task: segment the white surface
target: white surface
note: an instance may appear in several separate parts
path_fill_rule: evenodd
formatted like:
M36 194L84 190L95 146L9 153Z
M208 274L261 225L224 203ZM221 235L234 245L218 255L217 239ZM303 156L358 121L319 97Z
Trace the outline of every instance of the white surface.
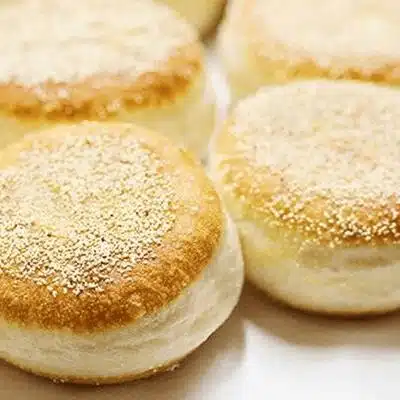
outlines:
M237 309L224 326L215 334L177 370L148 380L126 385L96 388L55 385L50 382L26 374L4 364L0 363L0 400L23 400L27 399L38 400L200 400L290 400L398 400L400 396L400 314L369 320L349 321L326 319L302 314L273 305L262 294L247 286ZM218 71L213 71L213 78L220 92L222 102L227 99Z

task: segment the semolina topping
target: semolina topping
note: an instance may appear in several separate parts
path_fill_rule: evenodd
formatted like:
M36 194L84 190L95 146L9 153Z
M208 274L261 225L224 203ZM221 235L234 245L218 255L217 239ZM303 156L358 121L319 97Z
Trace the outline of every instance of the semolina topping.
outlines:
M307 0L300 1L296 0L255 0L252 9L254 17L260 20L258 25L266 37L273 37L279 45L276 49L265 48L265 56L269 57L278 49L287 49L293 57L292 62L296 62L296 57L310 57L321 67L329 66L340 70L350 64L370 74L377 68L390 61L397 66L400 55L400 48L398 39L400 32L400 3L396 0L337 0L333 1Z
M376 240L387 242L400 241L400 94L397 90L370 85L345 82L309 81L261 90L253 97L242 102L234 113L230 129L235 139L235 155L229 155L225 170L225 179L232 190L237 191L243 188L243 176L251 177L247 183L250 191L243 197L250 196L253 200L257 210L272 217L274 224L293 228L318 241L327 241L331 247L349 240L368 242ZM241 168L234 167L237 159Z
M29 280L48 289L55 296L62 292L66 293L70 291L78 295L86 291L103 291L105 286L121 279L130 279L129 274L137 264L151 263L155 259L157 250L166 234L173 228L176 217L174 210L175 191L172 176L165 171L165 162L133 136L92 134L84 135L65 135L64 140L50 146L38 141L19 155L18 162L0 171L0 274L6 274L17 279Z
M68 0L49 1L45 0L8 1L0 6L0 36L8 39L0 42L0 52L2 56L0 67L0 83L7 83L11 82L29 87L48 82L57 83L75 82L99 74L123 75L133 79L145 73L149 73L159 70L160 63L164 63L181 48L195 41L196 37L191 27L166 7L150 1L136 0L85 0L78 3ZM69 93L63 90L59 93L60 98L68 97Z

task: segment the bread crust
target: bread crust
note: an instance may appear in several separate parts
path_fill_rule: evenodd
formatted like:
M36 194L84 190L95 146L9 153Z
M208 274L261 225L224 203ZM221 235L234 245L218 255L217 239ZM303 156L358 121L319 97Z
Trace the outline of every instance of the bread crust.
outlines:
M61 376L55 374L51 374L41 371L40 368L36 369L27 368L23 365L9 360L4 360L8 363L28 373L30 373L43 378L49 379L58 384L72 384L93 386L102 385L112 385L144 379L158 375L167 372L172 371L179 367L182 360L183 360L187 357L185 357L178 360L172 361L165 365L159 366L149 371L144 372L144 373L120 376L116 377L99 377L95 378L91 377Z
M106 1L89 1L77 7L66 0L61 0L56 3L30 0L3 5L0 15L0 33L5 36L17 31L10 39L11 45L4 48L4 56L7 61L0 67L0 109L2 113L28 119L40 117L61 122L66 121L93 119L99 120L115 117L120 113L146 108L161 108L177 102L204 78L204 50L194 30L178 15L163 5L150 1L144 3L137 0L117 0L112 6ZM26 27L26 20L32 20L32 27ZM164 32L156 24L164 25Z
M299 3L288 1L282 3L259 0L235 0L228 10L220 35L220 51L232 86L241 97L266 84L284 83L294 80L305 79L361 80L383 84L396 85L400 84L400 52L398 47L386 45L393 42L394 33L398 28L400 21L396 19L399 14L399 4L394 0L377 1L372 12L363 1L350 3L346 1L331 3L338 11L333 13L323 27L320 22L325 20L327 16L323 12L326 5L320 2L308 1ZM298 20L303 22L296 31L290 19L294 14ZM243 60L228 59L227 54L231 51L237 53ZM373 37L374 43L368 38L375 26L376 31ZM250 75L250 81L246 88L245 75ZM349 27L355 27L353 34ZM277 31L276 26L283 26Z
M210 171L238 228L244 255L247 278L273 297L302 310L342 316L382 314L399 308L400 256L400 182L398 172L400 168L400 93L395 89L367 83L348 81L309 80L264 88L238 104L222 130L216 137L210 159Z
M15 82L0 83L0 114L6 117L15 116L27 123L31 120L41 119L45 122L77 122L83 120L96 120L117 119L119 115L141 109L158 108L164 107L184 99L187 94L203 78L204 72L203 58L204 52L202 46L195 42L179 49L160 65L156 71L150 71L134 79L127 74L98 73L80 81L60 82L47 81L35 86L25 86Z
M171 230L165 235L157 248L154 260L150 262L138 262L124 279L106 286L103 292L84 292L78 296L70 291L58 293L56 297L44 286L40 286L28 279L18 279L4 273L0 275L0 316L8 321L23 327L32 327L49 330L65 329L79 333L90 333L124 326L159 310L178 297L187 286L194 282L209 263L219 245L224 226L224 218L219 199L211 183L204 174L199 164L184 150L175 146L160 136L149 131L129 124L116 124L87 123L74 126L59 126L51 130L28 136L2 153L0 159L0 172L11 166L18 168L20 154L32 151L43 151L43 159L74 137L98 137L101 143L102 135L113 135L138 141L165 162L160 173L170 176L179 199L174 210L176 219Z
M304 304L298 301L294 298L287 298L276 293L267 293L257 280L248 279L248 281L260 295L268 297L266 298L277 306L289 311L294 309L307 315L311 316L320 317L322 316L328 319L349 320L367 320L367 319L384 317L395 312L400 308L398 305L386 308L378 308L366 311L364 309L353 307L355 308L348 310L327 308L313 307L309 304Z
M382 145L397 152L397 145L384 139L388 133L396 135L400 117L397 111L400 106L400 97L397 90L364 83L315 80L278 86L264 89L240 103L216 138L211 155L211 166L212 174L222 191L231 211L241 218L250 220L288 243L309 243L335 248L367 245L372 247L376 246L400 244L400 198L395 183L390 186L397 173L396 158L385 160L374 144L380 134ZM309 173L315 173L315 186L302 186L291 180L291 173L295 171L293 165L300 171L317 158L320 151L328 153L325 169L309 167ZM376 180L376 188L369 193L359 193L358 189L341 194L341 186L350 188L381 166L386 169L387 182ZM347 169L349 182L345 183L347 171L343 171L343 179L335 183L335 170L340 166L335 157L341 157L349 153L353 164L347 165L343 162L343 167ZM273 103L289 105L289 99L294 99L291 105L295 111L288 110L276 115L272 109ZM305 127L291 127L286 131L285 120L290 123L294 114ZM361 114L367 123L360 128L347 113L354 106L355 110L354 121L358 121ZM307 111L314 109L320 111L303 114L295 108L303 102L309 105ZM300 150L290 144L299 138L298 143L310 143ZM336 120L343 124L340 134L336 137L331 133L337 129ZM323 109L335 108L336 117L325 115ZM379 118L387 112L389 124L374 119ZM292 158L292 164L285 160L293 153L301 158ZM364 166L358 174L353 172L359 164ZM286 165L281 169L274 164L275 160ZM374 118L367 114L374 109ZM319 110L318 102L325 103ZM274 134L274 139L268 140L270 134ZM308 177L298 175L306 182ZM335 104L327 105L334 98ZM262 148L266 154L263 160ZM262 119L264 113L268 118ZM332 123L332 131L328 129ZM303 99L302 93L307 93ZM360 151L358 146L364 146Z

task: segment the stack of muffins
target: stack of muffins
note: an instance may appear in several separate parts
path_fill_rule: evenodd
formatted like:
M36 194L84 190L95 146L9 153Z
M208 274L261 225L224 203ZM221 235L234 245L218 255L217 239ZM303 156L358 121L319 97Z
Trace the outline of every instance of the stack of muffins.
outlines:
M400 307L400 94L395 86L400 83L400 4L395 0L341 0L329 3L316 0L231 0L217 35L218 53L231 87L233 108L222 128L213 133L217 118L214 91L207 74L205 49L199 38L208 35L219 20L225 1L141 0L85 0L77 4L68 0L23 0L0 4L0 52L0 222L0 353L3 359L26 370L55 380L94 384L113 383L140 378L173 368L208 338L227 319L240 297L245 266L247 278L271 296L302 310L347 316L389 312Z

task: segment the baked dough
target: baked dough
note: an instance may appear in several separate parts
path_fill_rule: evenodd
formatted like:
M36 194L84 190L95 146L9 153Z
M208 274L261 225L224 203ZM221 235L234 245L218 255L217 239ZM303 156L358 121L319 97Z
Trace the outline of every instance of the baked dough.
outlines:
M0 154L0 357L28 371L58 380L92 384L113 383L144 377L163 370L174 368L179 361L199 346L225 321L238 301L243 281L243 262L235 227L224 211L218 196L199 164L185 151L158 135L130 124L89 123L73 126L62 126L27 136Z
M0 36L6 38L0 45L2 60L0 64L0 148L29 132L59 124L75 123L85 120L113 122L134 122L161 132L179 142L184 143L199 156L203 156L207 148L209 138L214 126L214 97L205 77L204 49L198 40L195 30L167 6L148 1L136 0L88 0L77 2L66 0L49 1L43 0L26 0L5 3L0 6Z
M309 0L232 0L219 37L219 52L231 86L234 99L245 96L268 84L282 83L300 79L338 79L370 81L392 85L399 85L400 78L400 2L396 0L339 0L331 1Z
M342 315L356 315L388 312L400 307L400 91L368 83L322 81L305 81L261 89L258 93L239 103L216 139L210 158L210 171L238 227L242 242L248 279L277 299L304 310Z

